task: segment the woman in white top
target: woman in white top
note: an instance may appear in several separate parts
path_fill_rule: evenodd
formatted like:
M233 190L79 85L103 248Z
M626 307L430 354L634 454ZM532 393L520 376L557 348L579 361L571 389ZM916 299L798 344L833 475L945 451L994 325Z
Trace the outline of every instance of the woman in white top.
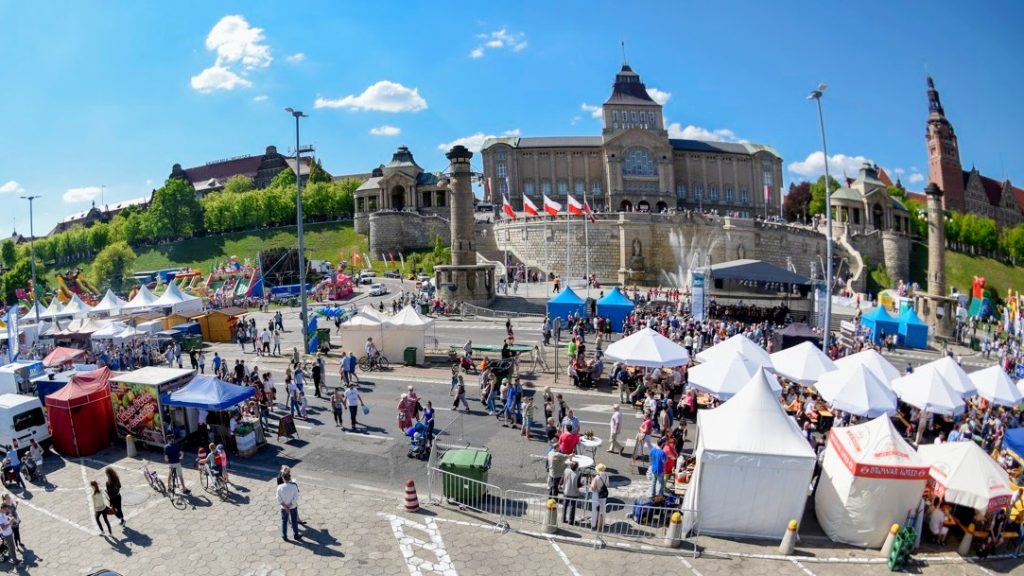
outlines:
M590 491L592 502L591 529L596 530L603 528L608 496L608 484L609 480L605 464L599 463L596 467L596 473L592 478L590 485Z

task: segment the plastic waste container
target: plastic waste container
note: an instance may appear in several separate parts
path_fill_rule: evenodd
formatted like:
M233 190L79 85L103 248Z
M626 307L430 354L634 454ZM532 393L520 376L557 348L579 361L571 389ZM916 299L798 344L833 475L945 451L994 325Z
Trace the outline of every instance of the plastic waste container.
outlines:
M440 469L446 473L443 477L443 493L446 499L457 502L471 502L481 500L486 494L486 487L491 461L491 453L481 450L461 449L459 450L450 450L444 454L439 465Z
M318 337L320 348L329 348L331 341L331 328L317 328L316 332Z
M420 310L421 314L426 315L430 314L429 313L429 303L420 303Z
M403 359L406 366L415 366L417 363L417 348L413 347L408 347L404 349Z

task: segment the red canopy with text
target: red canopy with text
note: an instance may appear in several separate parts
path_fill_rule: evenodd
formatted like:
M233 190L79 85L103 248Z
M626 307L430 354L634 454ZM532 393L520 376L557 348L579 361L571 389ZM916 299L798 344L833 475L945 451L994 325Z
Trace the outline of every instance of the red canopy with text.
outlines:
M65 456L85 456L93 454L108 446L113 438L113 409L108 381L113 374L108 367L92 371L76 374L66 386L46 397L46 403L54 450Z

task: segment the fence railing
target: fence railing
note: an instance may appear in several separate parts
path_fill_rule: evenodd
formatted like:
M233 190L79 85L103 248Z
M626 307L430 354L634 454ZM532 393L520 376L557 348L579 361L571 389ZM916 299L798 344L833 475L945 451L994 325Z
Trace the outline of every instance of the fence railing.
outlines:
M459 307L464 316L472 316L486 318L543 318L542 314L527 313L510 311L495 310L466 303L462 303Z

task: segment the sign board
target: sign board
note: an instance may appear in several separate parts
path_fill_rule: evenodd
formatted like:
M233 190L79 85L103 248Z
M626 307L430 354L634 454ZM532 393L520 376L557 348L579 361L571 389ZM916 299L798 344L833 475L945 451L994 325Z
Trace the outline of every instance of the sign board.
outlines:
M278 439L285 437L290 438L297 435L297 431L294 419L291 415L285 415L280 418L278 424L277 435Z
M828 304L827 297L827 289L825 281L821 280L814 281L815 307L815 311L817 316L816 323L819 330L823 333L825 332L825 312Z
M5 320L7 325L9 360L11 362L15 361L19 357L21 350L21 341L19 331L18 321L20 309L20 305L16 304L10 308Z
M700 322L705 320L705 272L692 271L691 274L691 291L692 295L691 306L691 314L694 321Z

